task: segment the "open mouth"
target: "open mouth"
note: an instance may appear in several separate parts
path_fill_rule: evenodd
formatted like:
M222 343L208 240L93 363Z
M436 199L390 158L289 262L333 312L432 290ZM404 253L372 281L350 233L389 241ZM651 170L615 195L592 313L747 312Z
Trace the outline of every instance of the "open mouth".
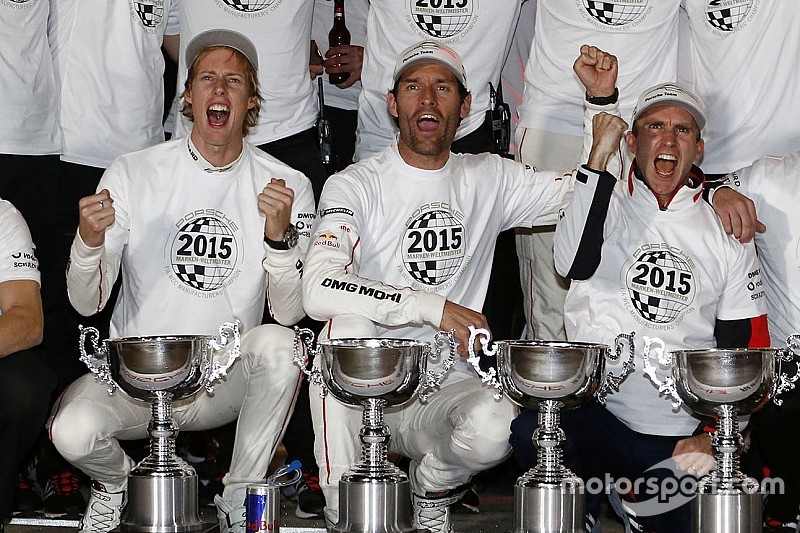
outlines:
M676 156L669 154L659 154L654 161L654 165L657 173L661 176L666 176L671 175L674 171L678 160Z
M433 131L437 129L440 123L438 118L432 114L422 114L417 121L418 128L422 131Z
M230 114L230 110L227 106L220 104L212 104L207 111L207 117L212 126L221 127L226 124Z

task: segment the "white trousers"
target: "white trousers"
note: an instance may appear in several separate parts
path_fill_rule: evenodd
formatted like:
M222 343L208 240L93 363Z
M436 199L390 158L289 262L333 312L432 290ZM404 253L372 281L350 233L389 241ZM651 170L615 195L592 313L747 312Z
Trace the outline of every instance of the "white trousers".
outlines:
M425 404L415 398L406 404L386 409L384 420L392 432L388 450L411 458L410 481L412 492L422 495L455 488L468 482L473 475L501 463L510 454L510 423L517 415L517 407L504 397L500 400L493 399L493 389L483 385L477 377L450 383L433 392ZM325 518L334 524L338 522L339 479L360 457L359 431L362 425L362 407L343 404L330 394L321 399L318 388L312 385L310 392L312 418L315 431L315 454L320 470L320 484L326 499ZM318 338L376 337L374 324L362 317L347 315L331 319Z
M181 430L204 430L217 427L238 419L230 472L223 477L223 499L230 499L234 490L247 484L262 482L293 411L301 380L299 369L293 365L292 355L294 334L292 330L278 325L263 325L252 329L241 337L241 358L234 363L226 377L216 384L214 393L210 395L203 390L192 397L173 403L173 418ZM149 404L133 399L119 388L109 397L106 385L95 380L93 373L78 379L67 388L54 408L50 423L50 438L64 458L113 492L126 488L128 474L135 465L132 459L125 454L118 441L146 438L151 412Z
M544 226L528 229L519 227L516 232L516 243L526 319L526 337L548 340L566 340L563 315L564 302L569 285L568 281L556 272L553 257L553 244L554 226ZM580 162L582 147L582 137L558 134L527 128L519 128L514 132L518 149L517 160L541 170L565 171L576 167Z

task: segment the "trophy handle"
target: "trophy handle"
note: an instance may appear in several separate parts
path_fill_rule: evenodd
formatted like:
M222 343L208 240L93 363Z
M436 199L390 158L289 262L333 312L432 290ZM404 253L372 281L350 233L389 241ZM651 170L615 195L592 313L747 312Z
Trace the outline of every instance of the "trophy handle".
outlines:
M444 376L455 364L456 345L454 335L456 330L452 329L447 332L441 331L437 332L434 337L434 343L426 345L419 363L421 367L426 357L434 361L440 360L442 348L446 338L449 348L449 355L443 362L443 370L438 373L432 370L426 370L423 375L423 380L418 390L418 396L421 402L425 403L432 392L438 388Z
M635 333L633 330L630 334L620 334L615 338L614 345L614 352L606 351L606 356L607 360L614 361L620 360L624 344L624 340L627 339L629 350L629 355L627 360L623 362L621 375L617 376L610 372L606 373L602 383L596 395L596 399L599 404L605 405L607 396L610 393L617 392L621 383L631 372L634 368L634 361L635 347L634 343Z
M108 385L107 391L110 396L115 392L117 386L111 375L109 366L107 349L99 344L99 331L93 327L86 327L79 325L80 334L79 341L79 347L80 355L79 360L85 364L98 380ZM92 354L88 354L85 349L87 336L91 342L94 351ZM100 364L99 361L105 361Z
M232 323L225 322L220 326L218 332L220 341L215 338L209 340L208 345L213 351L210 360L207 360L205 365L207 370L203 384L208 393L213 393L214 389L213 383L222 377L226 376L229 369L240 356L241 352L241 323L237 320ZM227 352L228 358L223 364L216 360L216 354L222 354Z
M658 366L670 366L674 363L672 353L665 350L665 343L660 338L644 336L643 366L642 371L657 388L660 395L662 394L670 400L673 410L677 410L683 402L678 394L673 377L671 376L666 377L663 381L657 376L656 371ZM658 361L658 365L654 365L650 362L651 356L654 352Z
M299 328L295 326L295 336L293 346L293 362L305 375L310 382L320 387L320 397L323 398L327 395L327 390L320 370L316 368L308 369L309 353L315 357L321 352L313 349L314 332L307 328ZM305 346L305 351L300 347L301 343Z
M786 339L787 348L778 352L779 370L779 380L773 396L773 402L778 406L782 405L783 400L778 397L784 393L793 390L797 381L800 377L800 335L794 334ZM790 363L795 362L796 368L794 375L790 377L787 373L783 372L783 363Z
M496 354L497 350L496 345L489 347L491 336L490 332L483 328L477 328L469 325L470 335L467 348L469 356L468 355L467 362L472 365L475 370L480 377L483 383L487 384L496 389L495 399L500 399L502 396L502 386L497 376L496 369L490 367L488 371L483 371L480 367L480 356L474 352L473 348L476 337L481 336L478 340L481 344L483 352L487 355L492 356Z

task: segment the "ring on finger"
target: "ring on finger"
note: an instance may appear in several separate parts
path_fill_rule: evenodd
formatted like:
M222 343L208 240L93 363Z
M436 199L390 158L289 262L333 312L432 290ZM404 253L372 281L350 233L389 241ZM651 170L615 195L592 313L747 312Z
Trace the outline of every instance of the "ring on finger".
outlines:
M104 200L100 199L102 200L99 200L99 203L102 210L104 207Z

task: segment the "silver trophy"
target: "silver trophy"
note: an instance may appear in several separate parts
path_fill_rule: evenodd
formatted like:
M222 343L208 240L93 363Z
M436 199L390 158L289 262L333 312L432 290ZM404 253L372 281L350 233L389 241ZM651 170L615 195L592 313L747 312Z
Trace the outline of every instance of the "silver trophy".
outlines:
M210 336L198 335L131 337L104 340L100 344L98 329L81 327L80 340L80 358L99 379L108 385L109 396L119 387L134 399L151 403L152 419L148 428L150 439L150 454L131 471L128 478L128 505L121 521L121 530L154 533L178 533L201 530L205 527L198 514L198 493L197 476L193 468L175 454L175 439L179 430L172 416L172 402L190 397L204 388L210 393L214 390L213 383L224 375L240 354L240 338L239 325L226 323L219 328L220 342ZM89 354L85 349L87 339L91 342L94 352ZM216 360L218 354L228 358L223 364Z
M716 468L698 481L692 508L692 532L697 533L748 533L762 530L762 494L758 481L743 474L739 469L740 450L744 441L739 431L739 416L753 414L771 399L780 406L779 394L793 389L800 367L796 354L800 354L800 335L788 338L789 349L768 348L712 349L683 350L664 352L661 339L646 339L645 354L654 354L662 367L671 367L671 376L661 381L655 374L653 365L646 357L645 364L650 379L673 404L676 409L683 403L695 413L718 418L712 439ZM796 371L791 377L781 371L782 362L796 364Z
M437 333L434 345L416 340L381 338L349 338L318 341L317 351L312 350L313 334L309 329L296 331L294 354L295 364L302 369L312 383L322 387L322 394L329 392L342 403L363 406L363 425L360 432L361 448L361 460L341 477L339 498L340 520L331 530L338 533L416 533L412 518L410 485L406 474L387 460L390 431L384 420L384 407L404 404L417 393L421 401L427 401L428 394L437 388L444 374L454 364L455 344L453 333ZM443 372L427 370L428 357L439 360L445 336L449 342L450 354L443 362ZM299 346L302 341L307 353L320 358L320 370L307 370L308 357Z
M515 487L515 507L512 533L576 533L585 531L585 509L584 482L563 464L561 445L565 440L565 433L560 427L560 410L581 406L594 396L603 404L608 391L617 391L620 383L633 370L633 333L617 336L614 353L607 345L589 343L531 340L496 341L490 349L488 330L470 327L469 361L486 383L505 393L514 403L532 410L538 410L538 426L533 435L533 440L537 448L537 465L517 480ZM476 338L482 343L484 353L497 356L497 369L482 370L479 365L479 357L473 349ZM622 362L622 371L619 376L606 371L606 362ZM628 344L628 357L623 361L621 355Z

